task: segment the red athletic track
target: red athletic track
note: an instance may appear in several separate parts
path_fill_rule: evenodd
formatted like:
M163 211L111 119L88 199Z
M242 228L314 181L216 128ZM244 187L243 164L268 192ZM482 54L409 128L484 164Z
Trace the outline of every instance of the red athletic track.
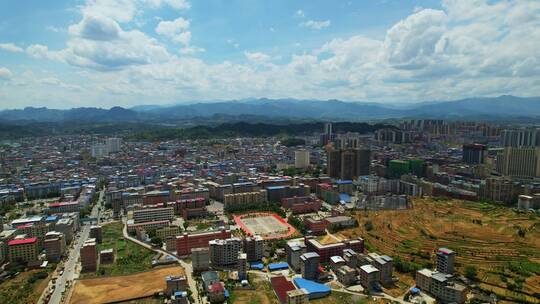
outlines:
M265 236L267 237L260 236L265 240L270 240L287 238L293 235L296 231L294 227L290 225L286 220L274 213L268 212L250 212L252 213L247 213L239 215L234 215L233 218L237 225L239 225L244 232L252 237L255 234L240 220L245 217L271 216L272 216L282 223L287 226L288 230L287 234L283 234L275 236Z

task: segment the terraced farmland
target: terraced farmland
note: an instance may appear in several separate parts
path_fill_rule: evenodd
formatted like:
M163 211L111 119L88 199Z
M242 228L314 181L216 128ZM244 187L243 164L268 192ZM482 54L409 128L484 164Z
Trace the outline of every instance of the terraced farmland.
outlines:
M439 247L445 246L458 252L457 263L458 271L463 272L466 266L474 266L477 270L481 288L492 290L502 298L514 301L540 302L537 298L540 294L540 234L540 218L534 214L518 213L509 208L482 203L425 198L414 200L412 210L357 212L359 227L341 232L342 237L362 236L366 241L368 249L376 250L411 263L414 267L429 266L434 263L434 252Z

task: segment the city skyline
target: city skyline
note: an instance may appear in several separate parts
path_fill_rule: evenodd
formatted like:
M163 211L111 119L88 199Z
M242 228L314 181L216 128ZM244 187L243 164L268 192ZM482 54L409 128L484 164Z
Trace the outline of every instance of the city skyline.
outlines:
M417 3L398 1L341 2L301 1L292 4L286 1L262 2L233 1L135 0L109 1L89 1L22 2L5 2L0 5L0 90L1 108L21 108L27 106L47 106L51 108L69 108L85 106L107 107L256 98L334 99L388 103L413 102L503 95L540 96L540 67L536 49L540 36L540 3L533 1L421 1Z

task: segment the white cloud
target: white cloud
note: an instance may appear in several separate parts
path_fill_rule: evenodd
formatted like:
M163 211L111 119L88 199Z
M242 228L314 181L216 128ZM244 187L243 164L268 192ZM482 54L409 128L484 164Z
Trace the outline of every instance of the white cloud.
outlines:
M84 15L100 16L109 18L114 20L118 22L128 22L132 20L136 14L137 10L136 3L134 0L87 0L86 4L82 6L81 11Z
M419 9L388 28L386 33L378 37L370 37L360 34L338 39L332 39L311 50L303 48L291 54L289 62L276 64L266 52L244 52L245 62L237 63L225 60L214 65L190 55L204 50L182 42L190 42L187 38L178 38L179 34L189 32L190 26L169 21L170 27L162 27L162 35L181 44L177 51L169 53L166 46L148 34L133 29L111 14L81 14L82 20L74 26L64 49L50 51L47 46L35 44L26 48L26 52L33 57L55 60L79 67L80 85L85 94L65 94L66 100L86 98L89 105L98 100L103 105L125 105L153 102L168 103L187 100L232 99L256 96L274 98L290 97L301 98L388 101L446 100L467 97L505 94L526 95L540 95L540 57L538 53L538 42L540 38L540 14L538 1L513 1L492 3L484 1L444 1L442 9ZM87 16L96 16L97 27L91 27ZM238 41L226 38L226 43L238 49ZM18 94L22 100L31 95L28 91ZM16 82L18 75L11 78L10 83ZM56 93L60 98L63 92Z
M305 12L304 14L303 10L298 10L295 12L295 16L301 18L305 18Z
M244 54L248 61L255 64L264 64L268 62L271 59L270 56L264 53L260 52L249 52L245 51Z
M69 34L73 36L77 36L81 38L92 40L104 40L102 41L118 39L122 31L120 27L117 22L110 18L103 16L89 15L85 15L80 23L70 26L68 30Z
M198 47L194 46L186 46L188 47L181 48L179 52L184 55L190 55L203 52L207 51L203 48Z
M419 68L425 65L427 59L435 53L437 45L445 31L446 14L439 10L425 9L415 13L398 23L388 30L384 44L384 55L390 64L398 68L409 69Z
M309 21L302 22L299 24L300 26L309 28L315 30L320 30L324 28L329 27L331 23L331 21L329 20L322 21L308 20Z
M188 1L184 0L143 0L144 2L149 4L154 7L160 7L165 4L170 6L171 7L180 10L190 9L191 5Z
M48 26L47 25L46 30L49 31L57 33L65 31L61 28L53 26Z
M25 51L21 48L12 43L0 43L0 50L3 50L11 52L22 52Z
M238 44L234 39L228 39L226 40L227 44L233 45L232 46L236 49L238 49L240 46L239 42Z
M175 42L180 43L184 45L189 45L191 38L191 32L188 30L190 26L190 21L181 17L171 21L160 21L155 30L159 35L165 36L169 38Z
M8 69L4 67L0 67L0 79L4 79L4 80L12 78L13 75L11 71Z

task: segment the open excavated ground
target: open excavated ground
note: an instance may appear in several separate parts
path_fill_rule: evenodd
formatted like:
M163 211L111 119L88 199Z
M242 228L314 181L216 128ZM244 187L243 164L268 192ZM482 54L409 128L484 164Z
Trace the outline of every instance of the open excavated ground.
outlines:
M107 303L125 301L151 296L157 292L163 291L166 288L165 277L171 275L185 275L184 268L179 266L171 267L161 268L150 271L129 275L77 280L75 285L73 294L70 303L75 304Z

